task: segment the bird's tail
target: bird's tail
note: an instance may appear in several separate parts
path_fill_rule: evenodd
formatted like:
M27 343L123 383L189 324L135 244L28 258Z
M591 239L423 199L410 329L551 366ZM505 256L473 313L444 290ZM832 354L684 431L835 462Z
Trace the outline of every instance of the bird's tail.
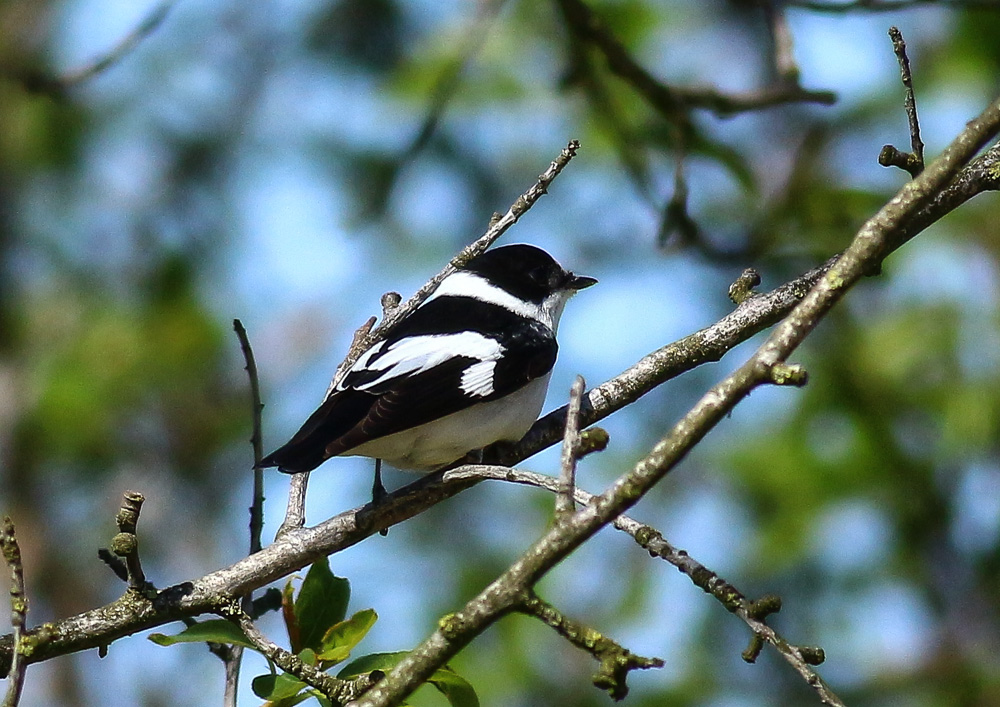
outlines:
M286 444L264 457L258 465L262 468L275 467L286 473L299 473L313 470L333 455L328 450L335 441L353 427L369 408L374 398L367 394L350 391L329 396Z
M299 473L313 470L326 460L324 445L314 443L308 439L298 441L294 439L263 458L257 466L261 468L276 467L283 473Z

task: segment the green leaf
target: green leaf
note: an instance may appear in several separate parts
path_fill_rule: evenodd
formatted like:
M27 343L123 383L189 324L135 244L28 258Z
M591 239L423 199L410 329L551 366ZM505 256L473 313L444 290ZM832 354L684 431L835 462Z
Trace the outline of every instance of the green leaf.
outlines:
M318 656L320 660L331 662L335 664L347 659L352 649L360 642L373 626L379 617L373 609L365 609L356 613L348 620L339 622L330 628L323 637L321 644L321 651Z
M339 672L337 677L341 679L351 679L377 670L388 672L403 658L408 655L408 651L386 653L378 653L362 656L352 661Z
M271 701L287 700L298 696L302 690L309 686L288 673L270 674L261 675L253 679L251 684L254 694L258 697ZM305 699L310 695L306 692L301 699ZM289 705L298 703L290 701Z
M239 627L225 619L214 619L195 623L174 636L155 633L148 636L149 640L162 646L168 646L180 643L205 642L210 642L241 645L249 648L256 649Z
M448 700L452 707L479 707L479 701L475 691L471 684L448 667L437 670L429 680Z
M330 628L345 619L350 593L350 588L348 580L336 577L330 571L327 558L323 557L311 566L295 600L294 610L299 636L299 645L292 644L293 652L298 652L305 648L311 648L320 653L323 637Z
M295 614L295 604L293 583L291 577L286 583L282 593L282 603L281 610L287 633L293 652L301 645L300 630Z
M297 655L305 664L316 667L318 661L315 651L309 648L305 648Z

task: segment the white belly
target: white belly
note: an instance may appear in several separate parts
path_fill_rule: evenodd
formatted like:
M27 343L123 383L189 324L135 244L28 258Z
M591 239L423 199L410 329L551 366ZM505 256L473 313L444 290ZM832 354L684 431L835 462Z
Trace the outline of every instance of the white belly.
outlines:
M341 456L363 456L378 458L399 469L411 471L430 472L459 459L467 453L501 440L515 442L521 439L539 415L544 401L549 379L547 374L503 399L479 404L423 425L367 442L346 452Z

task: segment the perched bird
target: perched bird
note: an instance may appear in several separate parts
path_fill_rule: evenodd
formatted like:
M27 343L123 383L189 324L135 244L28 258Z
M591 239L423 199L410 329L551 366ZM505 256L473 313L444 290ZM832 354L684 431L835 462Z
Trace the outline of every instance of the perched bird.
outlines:
M520 244L490 249L444 279L434 292L390 332L387 338L366 349L289 442L264 458L260 465L290 473L310 471L331 457L357 455L381 459L398 469L425 472L441 469L468 453L500 440L518 442L539 415L557 353L556 329L567 300L578 290L594 285L597 280L565 271L548 253L532 245Z

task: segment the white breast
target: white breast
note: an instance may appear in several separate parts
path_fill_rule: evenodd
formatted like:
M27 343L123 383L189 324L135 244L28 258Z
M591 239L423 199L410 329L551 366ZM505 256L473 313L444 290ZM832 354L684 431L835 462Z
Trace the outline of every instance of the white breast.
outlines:
M501 440L515 442L521 439L539 415L544 401L549 380L547 375L533 381L514 393L501 399L478 404L423 425L368 442L345 452L342 456L363 456L378 458L399 469L411 471L430 472L458 459L467 453Z

